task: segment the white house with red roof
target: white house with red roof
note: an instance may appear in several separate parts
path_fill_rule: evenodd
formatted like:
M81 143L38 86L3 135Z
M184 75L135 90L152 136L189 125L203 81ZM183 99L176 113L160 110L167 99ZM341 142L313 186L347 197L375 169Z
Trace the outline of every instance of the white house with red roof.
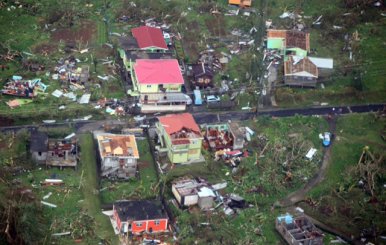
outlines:
M170 114L162 117L158 117L157 130L158 135L161 146L161 151L167 152L168 157L171 163L187 163L196 161L201 159L201 147L203 138L199 127L190 113L184 113L180 114Z
M133 66L131 74L133 86L133 90L128 92L131 96L139 96L139 101L142 106L141 111L145 113L147 112L170 111L184 111L186 108L187 98L181 91L182 85L184 84L184 80L177 59L138 59Z

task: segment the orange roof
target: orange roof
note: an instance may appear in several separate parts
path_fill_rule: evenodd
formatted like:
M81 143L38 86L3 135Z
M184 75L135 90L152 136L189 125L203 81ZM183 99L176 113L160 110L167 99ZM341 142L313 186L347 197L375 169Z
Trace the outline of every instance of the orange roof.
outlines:
M181 114L170 114L165 116L159 117L158 118L159 121L165 129L166 133L170 135L177 133L183 130L191 131L195 133L197 135L201 136L199 127L190 113L183 113Z
M297 47L303 49L307 51L310 51L310 34L306 32L299 31L293 30L277 30L269 29L267 32L267 37L270 38L281 38L285 39L285 46L288 48Z
M307 57L305 57L289 56L289 58L284 64L284 75L287 76L299 76L314 77L318 78L318 69L316 65Z
M139 158L139 154L136 143L135 136L133 135L124 135L106 134L102 134L97 136L98 143L99 147L99 151L102 157L111 156L117 156Z
M229 0L229 2L227 3L237 5L244 6L248 7L251 6L252 0Z

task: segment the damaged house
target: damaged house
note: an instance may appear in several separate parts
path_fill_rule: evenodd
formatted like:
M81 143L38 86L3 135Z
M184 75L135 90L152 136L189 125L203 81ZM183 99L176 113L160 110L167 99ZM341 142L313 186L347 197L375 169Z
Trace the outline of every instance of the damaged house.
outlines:
M184 80L177 59L162 59L158 60L140 59L133 65L133 71L131 74L133 85L133 87L136 92L130 95L138 95L141 106L141 112L146 113L165 111L183 111L186 109L186 105L190 99L185 94L181 93L182 85L184 84Z
M64 140L50 139L48 141L48 149L46 163L47 166L56 167L76 167L77 165L77 141L74 137L70 139L62 139Z
M141 200L135 201L123 200L114 202L113 207L113 214L111 218L115 229L117 229L119 233L124 234L130 233L137 235L143 233L151 233L149 234L157 233L168 232L168 223L169 219L162 205L159 201Z
M203 210L207 210L213 207L214 202L216 195L211 186L208 182L202 179L181 178L173 182L172 187L172 192L180 206L185 207L197 205Z
M205 130L204 137L205 135L205 143L204 147L209 148L215 151L226 149L239 150L243 148L245 143L245 138L246 132L244 127L239 127L238 123L232 122L233 123L203 125L203 129Z
M101 177L110 177L122 179L128 179L136 176L137 168L137 159L139 159L139 153L137 147L136 141L134 135L126 135L104 134L97 134L96 137L98 144L99 151L99 155L101 160Z
M19 97L32 98L36 97L39 93L44 93L47 87L48 86L41 82L41 79L25 80L20 76L13 76L11 80L10 78L7 83L6 82L2 90L0 90L1 93L7 95L15 96Z
M158 121L156 125L158 137L160 144L158 151L161 153L166 153L171 163L189 163L203 160L202 159L201 148L203 138L201 135L199 127L190 113L185 113L181 114L172 114L160 117L158 117Z
M287 61L284 62L284 83L289 86L310 87L316 87L318 76L318 69L316 65L307 57L289 56Z
M77 146L77 139L73 137L66 139L49 139L47 134L37 131L31 132L30 143L30 151L33 161L39 164L45 164L49 167L72 167L76 168L77 166L78 155Z
M89 79L89 66L85 65L79 66L77 64L79 60L77 61L74 57L70 57L64 60L62 58L58 63L58 64L55 68L55 72L57 73L52 76L52 77L56 79L58 79L64 84L68 84L70 88L74 89L75 90L81 88L82 90L87 83Z
M322 245L324 236L320 230L316 228L314 224L305 216L294 217L289 214L287 214L276 218L275 223L275 228L289 245Z
M310 33L301 31L293 30L281 30L267 29L267 49L276 49L281 51L281 54L286 54L286 51L289 50L292 52L295 51L298 53L308 54L306 53L310 51ZM299 48L296 50L290 50L293 48Z
M191 77L192 81L193 87L205 88L213 86L212 81L213 81L214 73L212 69L206 64L202 62L203 63L189 65L187 71L187 75Z

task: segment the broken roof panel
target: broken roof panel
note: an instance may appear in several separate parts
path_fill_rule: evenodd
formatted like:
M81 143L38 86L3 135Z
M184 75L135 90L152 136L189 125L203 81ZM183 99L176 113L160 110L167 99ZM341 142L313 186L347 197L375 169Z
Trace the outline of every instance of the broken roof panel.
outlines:
M174 133L178 132L184 129L188 129L191 130L197 134L200 135L200 131L199 127L190 113L183 113L181 114L170 114L165 116L159 117L158 118L159 121L165 129L166 132L170 135Z
M267 48L270 49L280 49L284 48L285 43L285 39L283 38L269 38L267 41Z
M284 64L284 72L285 76L295 76L312 77L317 78L318 76L318 69L316 65L307 57L289 56L289 58Z
M159 60L143 59L138 59L134 65L134 71L139 84L184 84L184 80L177 60L175 59L163 59Z
M310 35L309 33L295 30L279 30L269 29L267 32L267 37L269 42L272 39L276 40L277 39L284 39L285 44L284 48L292 48L297 47L303 49L307 51L310 51Z
M134 135L125 135L105 134L97 135L97 139L99 147L100 156L103 158L109 156L126 157L130 157L138 159L139 158L139 154L136 142Z
M91 94L86 94L82 95L82 96L79 101L79 104L88 104L91 96Z
M136 40L138 44L138 46L142 49L147 49L154 48L167 50L167 46L161 29L153 27L145 26L140 26L142 27L133 28L132 30L132 34Z

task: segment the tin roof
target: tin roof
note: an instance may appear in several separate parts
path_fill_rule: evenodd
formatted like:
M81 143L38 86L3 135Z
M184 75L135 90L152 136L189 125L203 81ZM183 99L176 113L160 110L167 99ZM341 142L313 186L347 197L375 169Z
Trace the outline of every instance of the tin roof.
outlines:
M184 80L177 60L175 59L161 59L157 60L145 59L138 59L134 65L134 71L137 78L139 84L184 84Z
M132 157L138 159L139 157L139 153L137 147L136 141L134 135L124 135L106 134L102 134L97 136L98 144L99 146L99 150L101 157L113 156Z
M181 114L170 114L165 116L159 117L158 118L159 121L165 129L166 132L170 135L178 132L184 129L190 130L198 134L200 134L200 130L192 115L189 113L183 113Z
M138 46L142 49L154 48L163 49L167 49L167 46L163 36L162 30L158 28L146 26L140 26L142 27L133 28L132 30L132 34L136 40L138 44Z

